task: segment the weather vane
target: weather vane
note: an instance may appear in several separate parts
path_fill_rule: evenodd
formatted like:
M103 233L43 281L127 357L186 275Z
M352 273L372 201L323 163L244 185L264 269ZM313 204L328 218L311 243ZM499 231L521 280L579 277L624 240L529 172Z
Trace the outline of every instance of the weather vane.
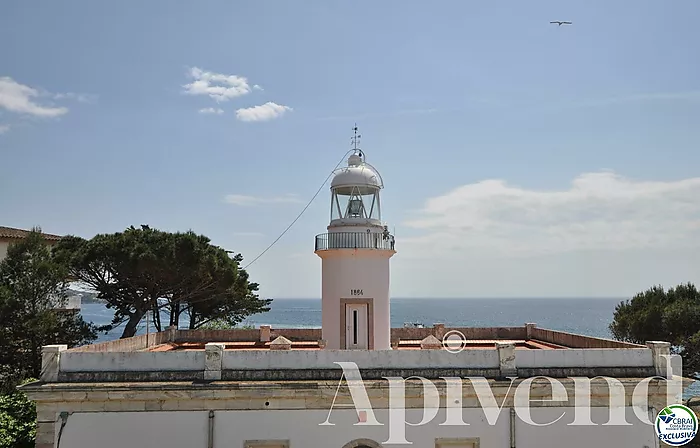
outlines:
M358 150L358 146L360 141L361 135L358 135L358 128L356 124L355 125L353 129L354 133L354 137L351 138L351 142L355 150Z

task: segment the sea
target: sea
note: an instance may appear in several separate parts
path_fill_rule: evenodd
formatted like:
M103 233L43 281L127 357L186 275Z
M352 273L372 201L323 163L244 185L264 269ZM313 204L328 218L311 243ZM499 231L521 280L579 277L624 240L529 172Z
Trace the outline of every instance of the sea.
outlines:
M613 318L615 307L623 300L614 298L519 298L497 299L392 298L391 303L391 327L402 327L406 323L419 323L428 327L436 323L443 323L447 326L474 327L521 326L527 323L536 323L538 327L603 338L613 338L608 328ZM248 317L241 325L258 327L264 325L280 328L321 328L321 299L312 299L273 299L269 312ZM114 312L100 303L84 303L81 310L83 318L98 325L110 324ZM100 335L98 342L119 338L124 327L118 327L106 334ZM687 396L700 396L700 382L696 382L683 394ZM137 335L154 330L143 322L139 327ZM187 328L188 323L185 317L179 326Z
M539 327L604 338L612 338L608 327L612 320L615 307L622 299L548 299L443 299L391 298L391 327L402 327L406 323L421 323L427 327L437 323L443 323L447 326L476 327L509 326L522 326L526 323L536 323ZM269 312L251 316L239 325L257 327L264 325L280 328L321 328L321 299L273 299ZM83 319L102 325L110 323L114 312L100 303L82 304ZM98 342L119 338L123 329L122 325L106 334L101 334ZM146 324L141 323L138 334L147 332ZM180 326L186 329L188 322L184 315Z

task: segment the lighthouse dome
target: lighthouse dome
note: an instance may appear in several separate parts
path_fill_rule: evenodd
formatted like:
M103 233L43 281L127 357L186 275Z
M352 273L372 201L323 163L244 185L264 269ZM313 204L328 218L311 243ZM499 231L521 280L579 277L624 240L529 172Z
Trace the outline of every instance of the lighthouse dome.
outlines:
M348 166L337 170L331 182L331 188L339 194L349 194L353 191L363 194L370 194L379 189L383 188L383 183L381 177L375 168L363 161L359 155L353 153L348 160Z

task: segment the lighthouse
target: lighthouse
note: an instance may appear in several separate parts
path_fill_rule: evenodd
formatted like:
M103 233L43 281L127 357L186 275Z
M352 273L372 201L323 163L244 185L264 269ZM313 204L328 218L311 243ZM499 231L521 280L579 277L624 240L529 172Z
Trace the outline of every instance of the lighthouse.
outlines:
M394 237L382 219L380 192L383 188L383 181L377 169L365 161L365 153L358 148L359 136L355 126L354 149L347 161L347 166L337 169L331 181L330 222L325 233L315 236L315 252L322 260L322 335L328 349L349 349L390 350L390 259L396 252L394 248Z

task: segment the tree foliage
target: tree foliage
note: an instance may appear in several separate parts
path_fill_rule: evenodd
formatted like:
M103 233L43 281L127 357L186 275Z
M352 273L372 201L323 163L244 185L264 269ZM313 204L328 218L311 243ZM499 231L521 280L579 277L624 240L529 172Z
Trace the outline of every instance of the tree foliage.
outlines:
M225 320L219 319L214 319L200 326L199 329L214 330L229 330L238 329L251 330L255 329L255 326L251 324L243 324L233 325Z
M179 326L181 316L185 313L189 316L190 328L197 328L214 319L222 319L234 326L250 315L267 311L270 300L260 299L256 293L259 284L249 282L248 273L239 267L243 257L239 254L232 257L224 250L211 244L207 237L190 232L170 233L143 226L137 229L133 226L120 233L98 235L88 241L77 237L66 237L55 247L55 253L69 268L71 276L96 291L99 299L105 300L108 307L115 310L113 325L126 324L121 338L133 336L146 313L150 311L157 332L170 325ZM162 322L161 315L164 310L168 322Z
M14 389L17 385L41 376L41 350L44 345L63 344L70 346L80 345L94 341L99 329L92 324L85 322L78 313L56 310L66 298L68 270L52 256L50 250L38 229L34 229L27 238L10 246L6 258L0 262L0 448L33 448L36 429L36 406L26 398L25 394Z
M624 301L617 305L614 314L613 322L609 326L611 332L616 339L639 344L654 340L661 340L669 342L675 347L675 351L681 355L683 359L684 374L691 375L700 370L700 293L692 283L686 283L666 290L660 286L655 286L634 296L631 300Z
M28 399L23 392L15 391L14 392L0 396L0 448L34 448L36 432L36 407L34 403ZM23 383L35 381L34 379L27 379Z
M98 328L90 323L86 323L78 313L55 310L66 299L67 281L67 269L53 258L49 248L39 232L35 230L30 233L27 238L9 247L7 256L0 264L0 367L0 386L4 391L11 390L17 382L28 377L39 377L41 373L41 350L44 345L59 344L74 346L92 342L96 339Z

